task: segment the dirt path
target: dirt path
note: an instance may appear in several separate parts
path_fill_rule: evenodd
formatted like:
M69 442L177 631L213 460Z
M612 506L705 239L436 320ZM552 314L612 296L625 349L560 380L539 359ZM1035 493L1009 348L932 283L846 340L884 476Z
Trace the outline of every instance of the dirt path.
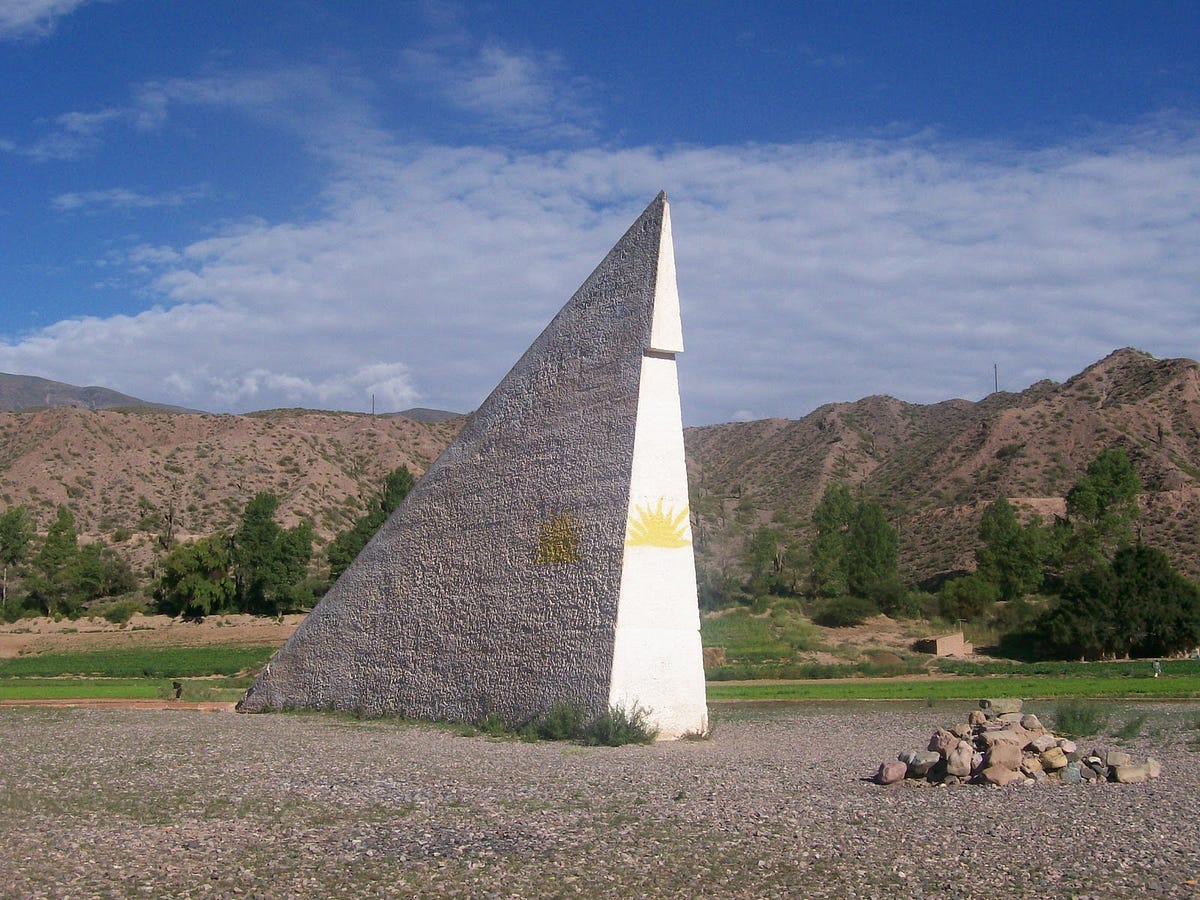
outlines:
M23 619L15 623L0 625L0 659L47 652L68 652L141 647L176 647L220 644L250 646L280 646L288 639L305 616L291 615L278 619L243 615L211 616L197 623L160 615L150 616L136 615L123 626L96 618L58 621L48 618Z
M51 708L124 709L156 710L175 710L209 712L234 712L236 704L232 702L198 702L152 699L91 698L87 699L0 699L0 708L28 707Z

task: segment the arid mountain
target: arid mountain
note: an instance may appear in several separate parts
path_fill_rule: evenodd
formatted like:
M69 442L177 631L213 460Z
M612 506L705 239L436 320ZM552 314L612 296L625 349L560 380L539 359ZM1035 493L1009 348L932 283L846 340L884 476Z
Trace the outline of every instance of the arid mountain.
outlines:
M1041 382L1019 393L996 393L977 403L957 399L923 407L880 396L822 407L800 420L773 419L688 429L685 436L692 483L693 523L702 568L736 570L743 542L758 524L774 523L793 547L805 546L808 519L827 485L840 480L884 506L900 534L902 572L914 582L970 567L980 513L997 496L1007 496L1030 516L1063 514L1065 493L1102 448L1125 447L1144 482L1142 529L1144 540L1162 547L1189 575L1200 578L1200 365L1188 359L1162 360L1128 349L1118 351L1063 384ZM233 526L253 493L270 489L281 498L281 518L286 525L308 517L324 541L358 517L388 471L404 463L419 476L461 427L461 418L426 423L405 417L285 409L243 416L172 413L126 407L123 411L46 408L0 414L0 506L27 504L45 530L59 504L68 504L87 539L119 540L139 565L146 565L163 534L179 539Z
M429 424L400 417L284 409L243 416L56 408L0 415L0 506L23 504L32 509L42 530L49 526L59 504L66 504L75 516L77 527L87 538L120 539L128 552L151 547L165 534L180 540L232 527L239 519L246 504L258 491L272 491L281 498L280 519L287 526L307 517L323 541L345 528L365 509L364 499L377 494L387 473L403 464L420 476L458 430L461 419ZM150 551L129 553L141 565Z
M882 503L900 533L901 571L913 581L923 581L944 572L971 567L979 514L996 497L1004 496L1027 512L1048 519L1065 512L1064 496L1099 451L1113 445L1126 449L1143 482L1141 533L1146 541L1162 547L1194 578L1200 573L1200 366L1190 359L1157 360L1134 349L1118 350L1064 383L1041 382L1019 393L996 393L976 403L956 399L924 407L877 395L852 403L827 405L798 421L768 420L691 429L686 436L701 557L716 568L732 565L740 545L737 539L758 524L774 521L794 542L805 543L806 522L828 484L843 480L862 496Z
M138 407L180 412L188 411L181 408L147 402L106 388L94 386L80 387L38 377L0 373L0 411L9 412L40 408L72 407L95 410L118 409Z

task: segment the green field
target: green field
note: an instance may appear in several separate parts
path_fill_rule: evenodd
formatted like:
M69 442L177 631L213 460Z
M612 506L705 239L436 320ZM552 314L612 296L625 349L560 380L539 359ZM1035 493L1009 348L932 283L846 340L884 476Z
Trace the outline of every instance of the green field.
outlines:
M181 699L195 701L233 701L239 698L257 672L278 648L272 647L213 646L199 647L106 650L86 652L51 653L0 660L0 700L115 699L166 699L174 696L173 682L179 681L183 687Z
M214 645L201 647L127 649L33 655L0 660L0 678L52 678L68 676L87 676L109 678L187 678L236 675L240 673L259 670L278 648Z
M978 699L988 697L1016 697L1024 699L1046 699L1068 697L1139 699L1185 699L1200 698L1200 675L1166 676L1157 679L1119 676L1002 676L958 676L950 678L893 678L873 680L855 679L779 682L735 682L709 683L707 693L709 701L738 700L761 700Z
M1025 665L1017 663L943 663L954 672L938 677L904 675L890 678L840 677L782 681L709 681L707 693L710 700L768 700L975 699L991 696L1011 696L1025 699L1071 697L1146 699L1200 699L1200 660L1166 660L1161 678L1149 677L1151 664L1145 660L1092 663L1065 662ZM183 700L236 700L277 648L269 647L212 646L200 647L111 650L36 655L0 660L0 700L129 698L148 699L173 697L173 681L183 683Z

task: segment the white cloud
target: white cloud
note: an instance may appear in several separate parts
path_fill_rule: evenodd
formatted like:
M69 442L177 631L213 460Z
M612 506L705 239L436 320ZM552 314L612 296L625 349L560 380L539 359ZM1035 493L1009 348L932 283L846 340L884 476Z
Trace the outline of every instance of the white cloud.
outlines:
M93 208L116 209L144 209L160 207L177 207L203 196L205 192L203 188L193 188L156 194L146 194L125 188L113 188L104 190L93 190L60 194L52 199L51 206L60 211L73 212Z
M578 139L591 135L596 127L596 113L587 99L590 87L586 80L569 75L563 61L557 55L520 52L493 40L477 46L465 38L441 40L406 50L403 55L406 77L432 91L451 106L469 114L475 119L499 128L518 130L526 137Z
M0 0L0 41L27 38L41 38L50 34L59 20L85 4L89 0Z
M420 404L465 411L480 402L660 187L671 193L687 352L679 358L686 419L693 424L757 415L801 416L822 403L885 392L916 403L988 394L997 363L1003 389L1020 389L1041 378L1064 379L1119 346L1132 345L1161 356L1197 356L1200 227L1200 138L1193 124L1152 134L1114 133L1102 147L1070 146L1039 152L915 139L760 146L527 153L478 148L387 147L384 141L339 154L332 140L325 148L342 166L325 191L325 210L307 221L214 226L212 237L179 247L141 246L126 262L161 304L137 316L70 320L0 346L0 371L28 372L75 383L99 383L149 399L220 411L298 405L366 409L373 392L380 410Z

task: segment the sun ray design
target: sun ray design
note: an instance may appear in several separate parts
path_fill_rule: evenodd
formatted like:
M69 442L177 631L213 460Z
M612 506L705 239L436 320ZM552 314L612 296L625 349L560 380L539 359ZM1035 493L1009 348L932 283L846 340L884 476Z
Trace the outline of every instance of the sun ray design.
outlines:
M541 525L534 560L535 564L562 564L579 562L582 558L579 548L579 524L571 514L561 513Z
M653 509L649 504L637 505L627 524L628 531L625 543L629 546L649 546L669 548L679 548L689 546L690 542L686 535L686 524L688 520L689 511L687 505L677 514L671 506L664 509L665 498L660 498Z

